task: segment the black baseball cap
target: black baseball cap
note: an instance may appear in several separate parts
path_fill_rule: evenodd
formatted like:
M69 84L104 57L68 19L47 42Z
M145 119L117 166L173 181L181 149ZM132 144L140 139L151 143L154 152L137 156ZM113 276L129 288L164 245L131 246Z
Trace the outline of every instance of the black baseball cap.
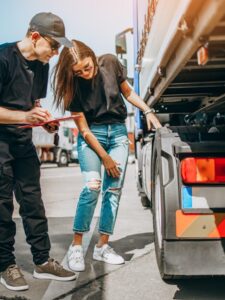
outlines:
M48 12L43 12L36 14L31 20L29 26L29 30L32 31L36 31L40 33L41 35L45 35L50 37L60 43L60 44L65 46L69 48L74 46L73 45L65 36L65 28L63 20L58 16L52 13Z

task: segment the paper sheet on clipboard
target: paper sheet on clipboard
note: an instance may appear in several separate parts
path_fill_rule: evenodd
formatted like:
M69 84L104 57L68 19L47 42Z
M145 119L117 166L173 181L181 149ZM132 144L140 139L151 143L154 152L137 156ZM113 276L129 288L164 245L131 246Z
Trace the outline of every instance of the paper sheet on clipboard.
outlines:
M77 116L73 115L75 116L64 117L52 119L48 121L38 123L34 124L27 124L19 126L19 128L30 128L42 126L56 122L62 122L68 120L72 120L80 117L81 116Z

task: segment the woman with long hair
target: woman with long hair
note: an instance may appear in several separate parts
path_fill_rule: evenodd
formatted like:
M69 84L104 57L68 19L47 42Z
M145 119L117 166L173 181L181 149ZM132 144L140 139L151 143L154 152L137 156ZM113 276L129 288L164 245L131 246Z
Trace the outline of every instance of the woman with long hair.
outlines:
M75 271L83 271L85 267L82 244L82 235L90 229L90 225L100 192L102 189L102 203L99 224L99 239L93 253L93 259L113 264L123 264L125 260L108 245L109 237L113 233L126 170L128 156L129 144L125 122L127 111L122 95L129 102L144 112L149 130L153 126L158 129L162 125L152 111L136 93L131 89L126 79L125 69L114 55L106 54L97 58L92 50L82 42L73 39L73 47L69 49L63 48L54 72L53 83L54 97L56 106L68 110L74 115L78 115L75 121L79 131L78 140L78 155L80 166L84 179L84 186L79 198L73 227L74 235L73 241L68 251L68 266ZM101 163L105 170L102 180L101 171Z

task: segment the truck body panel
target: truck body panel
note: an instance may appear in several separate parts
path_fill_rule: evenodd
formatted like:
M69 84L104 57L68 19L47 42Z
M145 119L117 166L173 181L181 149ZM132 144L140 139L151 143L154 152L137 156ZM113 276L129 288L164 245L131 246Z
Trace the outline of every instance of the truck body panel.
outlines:
M224 199L225 183L223 179L225 172L223 162L225 155L225 58L224 50L225 44L225 0L197 0L152 0L146 1L134 0L134 40L135 66L134 85L135 89L149 106L155 110L161 122L164 127L155 131L148 132L144 116L140 111L136 111L136 125L135 129L138 189L141 197L145 197L150 201L152 206L155 240L155 249L158 265L162 278L168 278L190 276L225 275L225 251L224 247L225 227L225 203ZM190 158L202 163L197 164L191 169L187 167L185 172L192 172L194 180L186 184L182 167ZM214 178L222 178L219 184Z

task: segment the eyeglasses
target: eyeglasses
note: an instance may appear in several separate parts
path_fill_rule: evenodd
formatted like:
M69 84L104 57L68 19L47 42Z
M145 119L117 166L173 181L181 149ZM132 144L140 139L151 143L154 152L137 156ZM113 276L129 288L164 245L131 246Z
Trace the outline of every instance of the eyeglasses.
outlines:
M61 44L56 41L52 40L49 38L45 36L42 36L49 44L52 51L56 51L60 48Z
M84 73L91 72L93 68L93 66L87 66L82 69L75 72L74 71L74 76L77 76L78 77L83 75Z

